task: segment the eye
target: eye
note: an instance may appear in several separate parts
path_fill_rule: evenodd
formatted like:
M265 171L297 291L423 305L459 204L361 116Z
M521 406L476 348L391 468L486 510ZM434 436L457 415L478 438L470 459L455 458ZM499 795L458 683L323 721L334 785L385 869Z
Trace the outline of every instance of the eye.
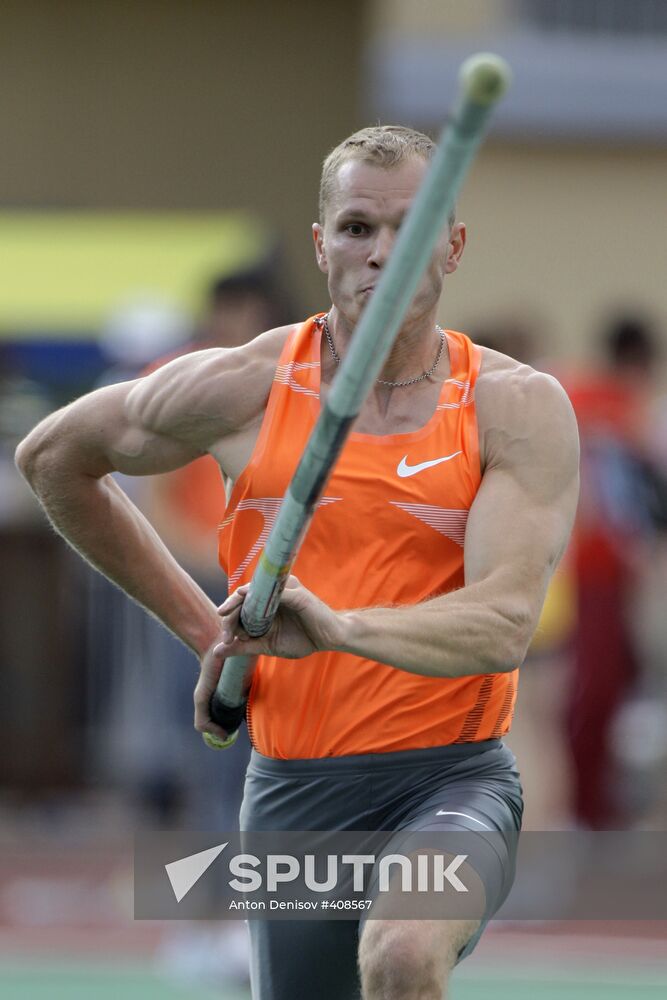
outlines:
M350 235L354 237L358 237L364 235L366 231L367 227L360 223L354 222L348 223L345 227L345 231Z

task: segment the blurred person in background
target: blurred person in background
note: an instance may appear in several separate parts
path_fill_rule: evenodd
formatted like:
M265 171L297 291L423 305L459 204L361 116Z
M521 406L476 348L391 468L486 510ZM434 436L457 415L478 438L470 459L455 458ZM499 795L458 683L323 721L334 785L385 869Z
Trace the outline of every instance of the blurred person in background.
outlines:
M227 502L218 465L210 456L205 456L167 475L151 477L151 499L150 516L158 531L176 557L206 590L206 582L210 580L215 591L220 591L221 570L216 556L217 530ZM204 314L193 339L179 350L161 357L142 372L147 374L181 354L214 347L232 348L249 343L262 331L282 325L292 313L291 299L286 295L279 249L274 247L262 260L243 270L214 278L207 289Z
M227 584L217 558L217 532L228 504L219 465L209 454L170 473L148 478L145 513L177 560L217 605L227 597ZM225 767L220 767L215 755L209 752L192 729L191 704L194 679L192 658L188 650L164 629L159 629L158 658L169 672L174 690L171 714L179 731L175 746L182 747L183 740L191 744L197 767L172 766L172 779L186 789L183 813L192 828L236 829L243 791L243 783L250 752L250 744L245 727L236 743L225 756ZM292 303L286 292L280 249L274 246L261 260L242 270L214 278L210 283L205 296L205 310L194 338L179 350L160 358L143 371L144 375L183 354L215 347L233 348L247 344L263 331L286 323ZM217 796L210 796L210 783L215 782Z
M581 436L581 496L571 551L576 583L577 624L574 641L573 667L566 705L566 723L573 768L573 806L575 822L585 827L602 830L638 821L632 804L620 793L618 756L623 757L624 746L614 747L614 734L624 742L618 725L619 713L631 694L642 685L642 664L635 623L636 593L653 557L656 534L664 518L659 472L648 444L658 351L653 330L639 315L620 315L609 323L601 341L603 365L572 377L564 383L576 412Z

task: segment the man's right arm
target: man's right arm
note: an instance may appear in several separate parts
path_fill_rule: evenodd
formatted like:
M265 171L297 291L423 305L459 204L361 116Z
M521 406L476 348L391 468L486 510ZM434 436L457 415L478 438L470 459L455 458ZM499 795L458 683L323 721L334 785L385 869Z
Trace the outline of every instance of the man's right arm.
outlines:
M142 380L106 387L89 394L43 420L18 447L16 461L57 531L88 561L156 617L200 656L219 635L219 618L211 601L175 560L149 523L120 488L110 473L117 471L131 475L146 475L169 471L189 463L262 412L272 372L255 351L206 351L180 358Z

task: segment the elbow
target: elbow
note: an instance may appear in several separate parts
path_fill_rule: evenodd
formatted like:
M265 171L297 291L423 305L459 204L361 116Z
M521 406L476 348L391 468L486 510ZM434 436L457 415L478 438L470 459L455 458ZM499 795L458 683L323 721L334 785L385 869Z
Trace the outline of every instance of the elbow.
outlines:
M35 445L33 432L20 442L15 451L14 459L17 468L24 478L31 484L35 476L36 460L36 455L38 450Z
M498 662L495 672L500 673L510 673L521 666L525 658L530 641L525 641L519 636L507 641Z
M533 635L535 625L533 617L528 608L513 607L510 612L507 608L501 609L496 609L496 624L490 650L491 669L487 672L494 673L509 673L522 665Z
M54 442L42 424L29 433L19 444L15 452L15 463L19 471L34 491L38 493L38 486L47 470L53 465L53 456Z
M506 642L493 650L488 657L486 668L483 672L490 674L501 674L510 673L519 667L522 663L525 656L525 650L521 651L519 645Z

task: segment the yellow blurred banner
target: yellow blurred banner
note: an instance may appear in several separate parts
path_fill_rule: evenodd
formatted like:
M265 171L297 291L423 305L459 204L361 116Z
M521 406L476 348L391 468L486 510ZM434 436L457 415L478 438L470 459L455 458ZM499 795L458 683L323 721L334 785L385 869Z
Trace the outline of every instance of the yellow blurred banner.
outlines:
M250 266L262 258L268 247L268 231L254 217L240 213L104 213L75 211L51 212L0 211L0 337L13 339L37 331L42 335L86 336L97 330L110 312L124 300L137 295L154 295L190 311L196 310L207 283L212 279Z

